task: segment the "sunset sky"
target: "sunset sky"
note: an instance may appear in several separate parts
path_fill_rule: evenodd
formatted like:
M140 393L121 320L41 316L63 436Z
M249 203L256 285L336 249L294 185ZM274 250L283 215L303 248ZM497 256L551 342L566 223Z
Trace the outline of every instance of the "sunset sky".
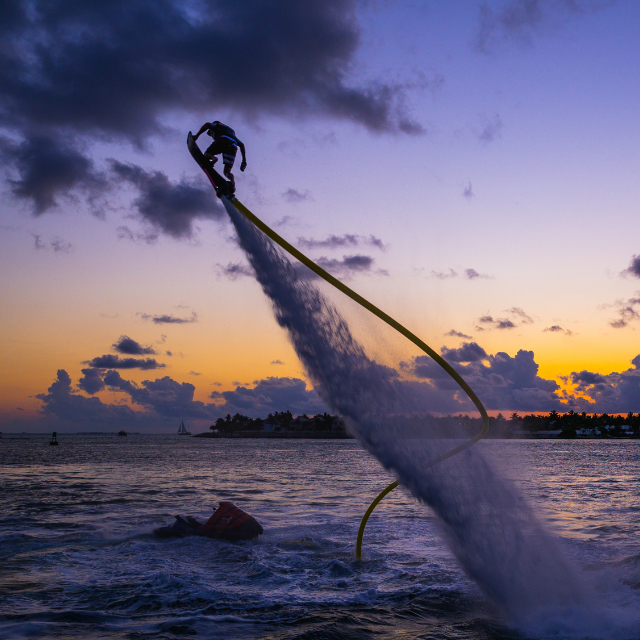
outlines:
M630 0L361 1L171 1L114 0L110 2L11 0L0 4L0 151L3 173L0 201L1 298L0 423L2 431L176 430L182 418L198 431L230 412L263 417L275 410L312 413L325 410L252 274L226 214L186 147L186 133L215 118L232 126L247 148L247 172L235 171L239 199L298 248L405 325L457 366L491 411L640 411L640 48L640 3ZM399 341L336 294L326 291L373 354L438 395L433 412L468 411L415 350Z

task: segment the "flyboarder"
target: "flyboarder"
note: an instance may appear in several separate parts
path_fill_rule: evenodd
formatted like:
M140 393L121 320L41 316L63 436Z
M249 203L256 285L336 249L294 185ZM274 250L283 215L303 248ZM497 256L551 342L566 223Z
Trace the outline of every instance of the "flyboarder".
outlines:
M205 122L194 137L194 141L205 131L213 138L213 142L204 153L204 157L211 162L212 166L217 162L216 155L222 154L224 169L224 174L231 183L233 192L235 189L235 178L231 172L235 159L238 147L240 148L242 156L242 162L239 169L244 172L247 165L244 145L237 137L233 129L219 121L215 121L211 123Z

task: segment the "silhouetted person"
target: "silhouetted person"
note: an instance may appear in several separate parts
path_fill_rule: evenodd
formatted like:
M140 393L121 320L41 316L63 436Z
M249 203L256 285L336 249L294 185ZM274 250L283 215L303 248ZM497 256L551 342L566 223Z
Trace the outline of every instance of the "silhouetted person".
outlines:
M194 137L195 141L205 130L213 139L212 144L208 147L204 153L204 157L211 161L212 165L217 162L216 155L222 154L224 169L224 174L231 183L233 192L235 189L235 178L231 172L235 159L238 146L242 155L242 162L239 169L244 172L247 165L244 145L237 137L234 130L219 121L215 121L211 123L205 122Z

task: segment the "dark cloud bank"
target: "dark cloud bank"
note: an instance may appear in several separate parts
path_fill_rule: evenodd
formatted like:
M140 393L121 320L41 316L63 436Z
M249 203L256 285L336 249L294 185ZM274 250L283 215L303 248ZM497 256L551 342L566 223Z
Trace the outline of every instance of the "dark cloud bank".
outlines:
M171 182L165 174L114 161L107 169L98 171L87 149L95 141L127 141L140 149L148 147L151 137L167 133L161 118L181 110L194 114L194 122L221 109L230 109L250 120L265 113L291 117L326 116L355 122L371 131L415 134L423 131L404 111L406 87L376 80L364 85L351 84L350 75L360 39L355 0L308 2L304 0L247 0L239 3L222 0L188 3L177 0L113 0L109 2L24 0L9 0L0 7L0 125L10 136L0 137L0 154L9 172L9 185L15 196L28 202L37 216L58 206L71 194L82 194L100 211L99 200L113 184L128 184L140 193L133 205L143 221L177 239L191 236L193 220L221 216L221 211L205 183Z

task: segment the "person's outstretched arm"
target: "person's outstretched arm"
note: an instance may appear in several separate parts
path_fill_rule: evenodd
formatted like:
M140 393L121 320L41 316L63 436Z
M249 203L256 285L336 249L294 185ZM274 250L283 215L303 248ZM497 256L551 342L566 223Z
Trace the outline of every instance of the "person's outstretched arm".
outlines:
M204 132L212 127L212 123L205 122L200 129L194 136L194 140L197 140L200 135Z
M239 140L237 140L242 156L242 162L240 166L240 170L244 172L245 169L247 165L245 151L245 147L243 143Z

